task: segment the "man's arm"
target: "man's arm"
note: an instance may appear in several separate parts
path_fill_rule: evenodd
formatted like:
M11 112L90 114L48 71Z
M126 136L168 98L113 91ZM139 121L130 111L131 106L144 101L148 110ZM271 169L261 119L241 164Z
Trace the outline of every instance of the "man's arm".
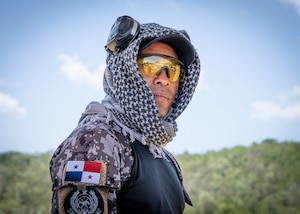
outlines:
M52 213L83 212L93 213L94 212L113 214L117 213L116 202L117 192L121 187L121 167L124 167L124 160L121 155L124 149L112 132L107 130L87 127L84 126L74 131L58 148L54 154L50 162L50 170L52 182L53 197L52 202Z

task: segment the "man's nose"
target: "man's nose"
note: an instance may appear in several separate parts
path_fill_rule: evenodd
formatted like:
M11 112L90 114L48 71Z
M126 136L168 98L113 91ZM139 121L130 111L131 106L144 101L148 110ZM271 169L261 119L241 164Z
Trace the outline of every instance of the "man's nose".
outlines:
M154 84L161 84L163 86L168 86L170 85L169 72L168 68L164 67L159 70L161 71L158 71L156 75L157 75L154 79Z

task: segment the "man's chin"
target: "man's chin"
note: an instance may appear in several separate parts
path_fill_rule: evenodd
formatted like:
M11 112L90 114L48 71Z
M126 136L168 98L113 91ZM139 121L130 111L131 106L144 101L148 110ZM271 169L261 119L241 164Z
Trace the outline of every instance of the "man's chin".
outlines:
M157 105L159 116L162 117L166 116L167 112L168 114L168 109L165 107L164 107Z

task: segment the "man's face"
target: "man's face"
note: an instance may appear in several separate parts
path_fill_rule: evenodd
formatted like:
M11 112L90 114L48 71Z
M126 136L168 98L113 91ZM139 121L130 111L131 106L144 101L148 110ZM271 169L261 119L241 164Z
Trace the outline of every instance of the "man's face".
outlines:
M179 80L173 82L167 77L167 73L165 68L158 76L153 77L149 77L142 74L145 80L153 93L157 108L158 108L159 115L160 117L164 117L168 112L173 102L178 89L179 84ZM177 55L174 49L170 46L164 43L159 42L155 42L148 47L141 51L140 54L161 54L172 57L177 59Z

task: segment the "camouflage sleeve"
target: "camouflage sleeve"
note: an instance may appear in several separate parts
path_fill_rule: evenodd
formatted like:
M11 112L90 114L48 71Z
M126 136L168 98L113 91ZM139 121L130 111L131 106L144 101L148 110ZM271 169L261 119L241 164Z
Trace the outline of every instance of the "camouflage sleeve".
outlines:
M50 162L50 171L52 182L52 189L53 193L52 204L52 213L99 213L116 214L117 210L116 206L117 192L121 188L122 180L125 180L130 173L130 168L133 160L132 160L130 147L126 147L123 143L120 143L114 132L108 130L108 129L83 126L75 130L56 150Z

